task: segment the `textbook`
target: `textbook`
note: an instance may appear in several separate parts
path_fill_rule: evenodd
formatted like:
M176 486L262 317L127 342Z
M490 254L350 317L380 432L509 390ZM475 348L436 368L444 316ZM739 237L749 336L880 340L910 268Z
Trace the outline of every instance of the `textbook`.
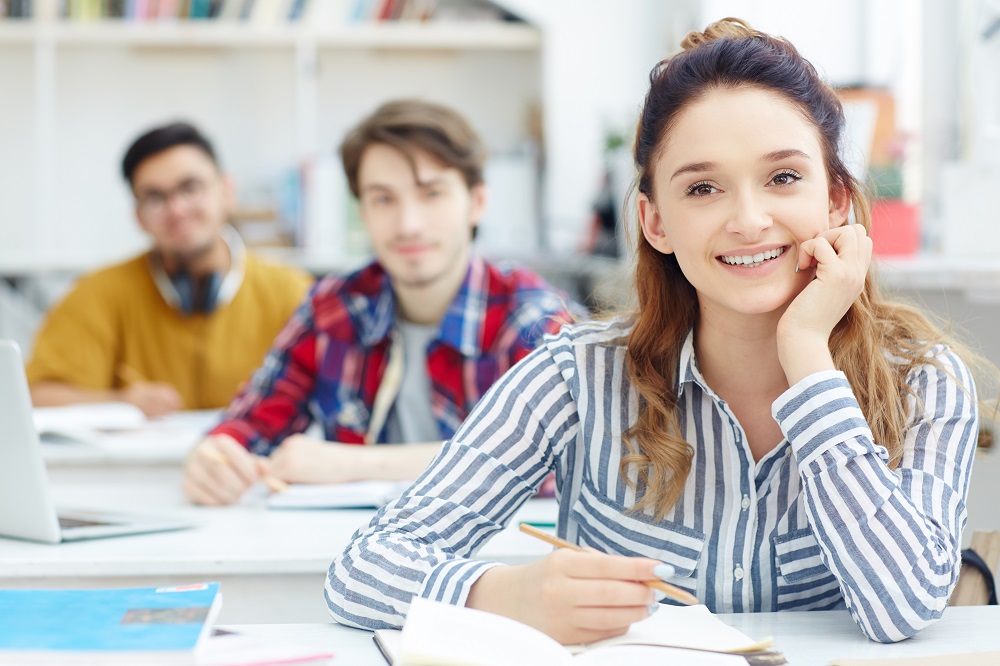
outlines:
M286 490L271 495L268 499L268 507L274 509L355 509L378 508L400 496L411 485L413 481L389 481L377 480L334 484L293 484Z
M106 589L36 589L0 590L0 660L77 662L102 663L168 663L173 660L190 662L196 648L206 640L221 605L219 583L200 583L188 585L164 587Z
M770 651L771 640L756 641L718 619L703 605L681 607L660 605L650 617L632 625L626 634L584 646L563 646L540 631L511 619L482 611L414 597L402 630L376 630L374 639L392 666L444 666L559 665L648 664L746 666L748 656L765 654L777 657L769 663L784 663L778 654Z

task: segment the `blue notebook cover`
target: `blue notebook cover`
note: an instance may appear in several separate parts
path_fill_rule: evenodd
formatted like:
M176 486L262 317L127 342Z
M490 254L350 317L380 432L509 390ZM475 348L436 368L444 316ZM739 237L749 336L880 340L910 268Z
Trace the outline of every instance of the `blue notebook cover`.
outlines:
M0 590L0 650L86 651L170 651L193 650L214 614L213 605L220 590L217 582L170 587L80 590Z

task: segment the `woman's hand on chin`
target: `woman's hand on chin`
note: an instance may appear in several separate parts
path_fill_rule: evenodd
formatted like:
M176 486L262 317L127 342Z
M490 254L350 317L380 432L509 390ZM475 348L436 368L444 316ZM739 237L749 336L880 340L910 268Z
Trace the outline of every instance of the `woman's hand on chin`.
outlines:
M872 243L863 225L842 225L824 232L800 244L798 256L799 272L806 271L814 274L810 282L789 305L779 322L777 332L779 357L790 386L807 376L816 372L835 369L829 349L829 338L834 328L862 292L872 257Z

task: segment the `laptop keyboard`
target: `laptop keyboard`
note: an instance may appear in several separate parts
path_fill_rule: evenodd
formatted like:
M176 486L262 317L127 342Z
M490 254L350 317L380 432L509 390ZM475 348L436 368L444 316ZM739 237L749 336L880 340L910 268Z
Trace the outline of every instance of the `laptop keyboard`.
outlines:
M114 524L109 522L82 520L60 516L58 518L60 528L71 528L95 526L104 526Z

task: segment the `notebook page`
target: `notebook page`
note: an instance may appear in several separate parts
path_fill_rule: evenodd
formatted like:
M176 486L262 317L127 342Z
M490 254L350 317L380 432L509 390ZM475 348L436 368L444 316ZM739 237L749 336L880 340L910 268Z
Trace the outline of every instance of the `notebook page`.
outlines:
M622 636L591 644L586 648L591 649L613 645L657 645L723 652L743 652L764 649L770 645L769 641L756 641L721 621L703 605L682 607L661 605L650 617L632 625L627 633Z
M398 666L527 666L531 664L550 666L571 666L574 662L569 652L557 642L540 631L506 617L468 608L414 597L403 628Z

